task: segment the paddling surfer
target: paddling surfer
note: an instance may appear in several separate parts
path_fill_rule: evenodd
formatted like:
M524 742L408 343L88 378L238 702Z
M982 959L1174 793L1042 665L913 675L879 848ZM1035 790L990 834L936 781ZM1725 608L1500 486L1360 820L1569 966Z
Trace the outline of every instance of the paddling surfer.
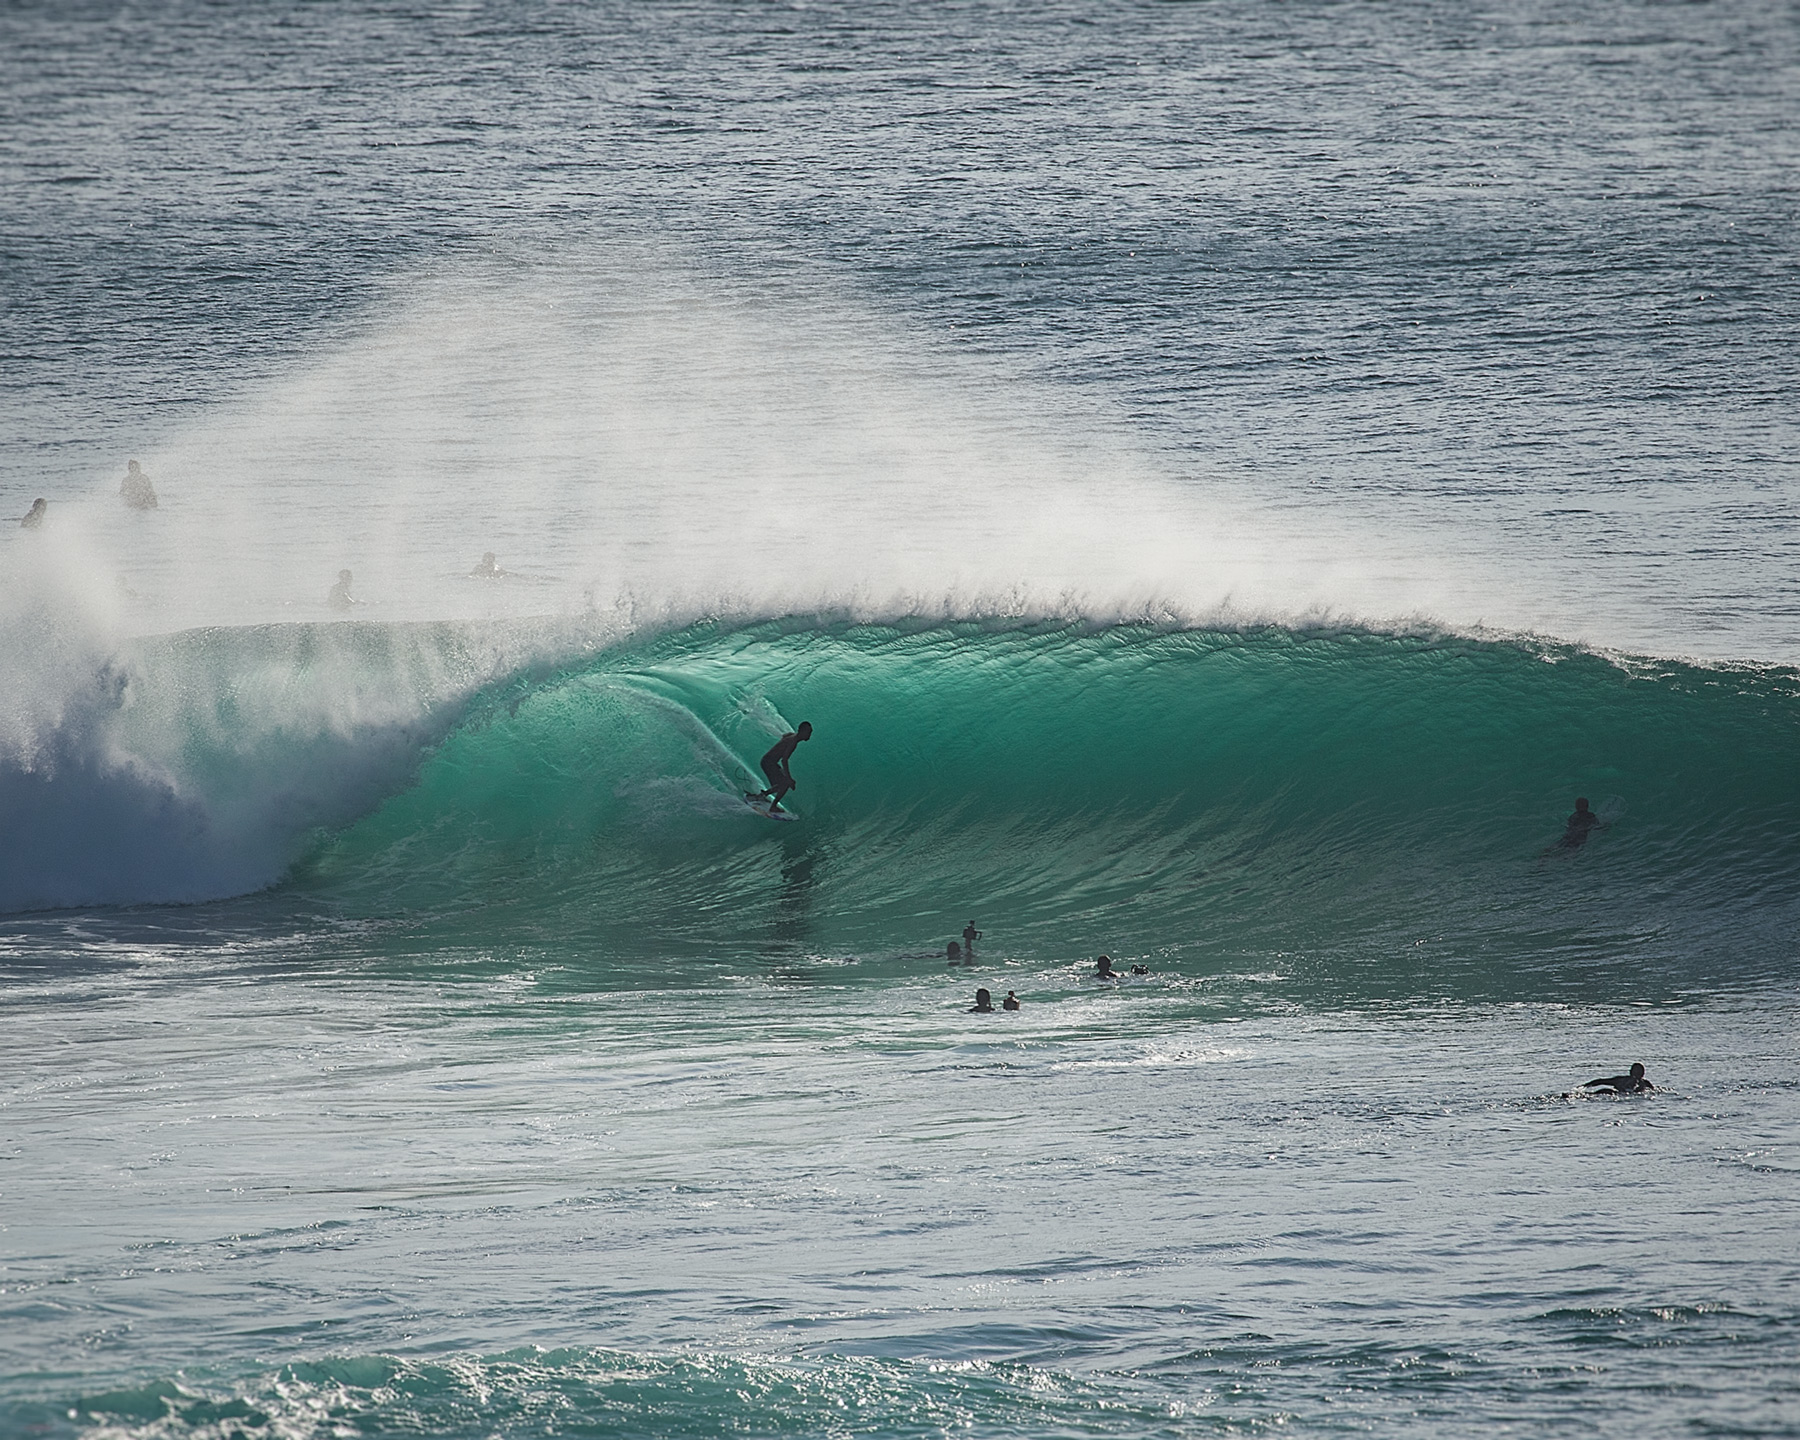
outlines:
M767 799L770 812L780 810L781 798L798 784L791 774L789 763L794 750L798 744L809 739L813 732L809 722L802 721L794 732L785 733L760 760L760 767L770 783L768 789L760 792L746 792L749 799Z
M1585 1083L1582 1089L1606 1089L1617 1095L1625 1095L1655 1092L1656 1088L1646 1077L1646 1068L1640 1061L1632 1064L1628 1074L1599 1078Z

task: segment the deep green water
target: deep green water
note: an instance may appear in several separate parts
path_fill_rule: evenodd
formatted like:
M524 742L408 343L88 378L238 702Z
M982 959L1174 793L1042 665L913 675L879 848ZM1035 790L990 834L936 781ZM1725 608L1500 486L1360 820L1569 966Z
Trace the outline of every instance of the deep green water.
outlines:
M413 784L312 852L290 883L347 914L418 914L432 938L552 935L624 958L939 950L973 911L1027 953L1181 957L1195 951L1255 954L1342 999L1555 994L1633 979L1667 988L1788 978L1800 863L1800 710L1791 671L1617 661L1565 647L1341 631L1159 632L1146 628L863 627L787 624L696 628L485 692L422 761ZM802 825L774 828L736 803L773 736L809 717L816 731L795 762ZM1579 851L1559 844L1576 795L1588 796L1608 823ZM1431 948L1452 939L1460 958L1446 964Z

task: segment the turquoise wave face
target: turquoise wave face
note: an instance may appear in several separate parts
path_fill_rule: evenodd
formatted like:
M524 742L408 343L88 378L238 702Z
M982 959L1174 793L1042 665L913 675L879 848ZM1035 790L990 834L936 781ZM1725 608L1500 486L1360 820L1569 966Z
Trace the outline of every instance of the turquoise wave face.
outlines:
M1235 967L1249 963L1373 996L1512 977L1652 971L1674 985L1748 982L1785 973L1800 890L1800 711L1792 672L1619 663L1571 649L1347 632L1164 632L1142 629L765 625L695 628L489 692L425 760L412 787L320 846L295 875L298 886L353 914L413 917L432 938L544 940L605 958L852 954L867 962L938 950L972 917L994 946L1019 959L1090 954ZM740 803L764 748L804 718L817 730L794 758L796 825L771 825ZM1576 796L1588 796L1605 823L1578 847L1561 843Z

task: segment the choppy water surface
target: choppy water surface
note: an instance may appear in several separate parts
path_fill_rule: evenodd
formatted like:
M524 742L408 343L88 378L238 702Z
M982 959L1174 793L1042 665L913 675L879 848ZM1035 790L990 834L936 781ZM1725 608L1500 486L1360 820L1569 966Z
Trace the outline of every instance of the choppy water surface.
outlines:
M538 954L526 970L463 954L408 976L368 956L319 974L172 949L152 963L99 959L83 978L15 978L6 1042L39 1057L10 1102L9 1204L32 1217L8 1267L6 1354L12 1389L57 1399L10 1409L12 1424L138 1424L169 1409L174 1431L207 1433L220 1415L313 1433L530 1431L927 1433L1196 1434L1236 1425L1437 1430L1479 1417L1521 1433L1680 1431L1696 1419L1763 1432L1791 1423L1795 1346L1790 1005L1435 1007L1319 1014L1285 1001L1276 975L1167 973L1101 990L1066 967L993 960L971 976L870 982L852 963L774 962L728 986L620 992ZM1544 1084L1639 1052L1682 1083L1647 1102L1569 1100ZM975 980L1031 997L1018 1015L964 1013Z
M625 1435L1800 1434L1800 1281L1795 1262L1800 766L1795 578L1796 14L1784 5L699 5L11 6L0 16L0 512L49 499L46 525L0 537L0 1436ZM794 825L770 826L738 803L770 738L807 717ZM1627 1102L1569 1094L1637 1059L1665 1089ZM116 494L128 456L153 476L159 507L129 511ZM1558 843L1577 794L1605 821L1581 847ZM970 916L987 932L973 971L942 960ZM1089 978L1101 950L1151 973L1106 986ZM977 985L1025 1000L1017 1014L969 1012Z

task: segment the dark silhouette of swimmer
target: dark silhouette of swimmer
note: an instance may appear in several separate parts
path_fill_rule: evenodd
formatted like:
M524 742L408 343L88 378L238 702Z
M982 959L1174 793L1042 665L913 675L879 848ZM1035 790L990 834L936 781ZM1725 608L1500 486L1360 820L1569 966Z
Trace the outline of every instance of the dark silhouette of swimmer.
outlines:
M1007 1011L1019 1011L1021 1008L1021 1003L1016 996L1015 992L1009 990L1007 995L1003 1003L1003 1009Z
M149 477L142 471L139 460L129 460L127 474L122 480L119 493L127 506L136 509L151 509L158 508L157 496Z
M40 496L34 502L30 509L20 520L20 528L35 529L41 527L47 511L47 501Z
M1565 833L1559 842L1560 847L1572 849L1584 844L1592 830L1601 824L1599 818L1589 807L1589 800L1585 797L1577 797L1575 804L1576 808L1567 821Z
M780 810L780 801L787 792L797 786L788 766L796 745L811 738L812 728L809 722L802 721L794 732L787 733L762 757L760 765L771 786L762 792L746 792L747 798L768 800L770 811Z
M956 965L961 963L962 952L958 942L953 940L947 944L947 964Z
M479 564L470 571L471 576L489 578L501 576L504 572L498 567L494 552L484 552Z
M349 594L353 573L348 569L341 569L337 581L328 594L327 603L333 610L349 610L356 603Z
M1584 1083L1583 1089L1610 1089L1613 1093L1622 1095L1654 1092L1658 1088L1646 1079L1645 1066L1641 1063L1632 1063L1628 1074L1600 1078Z
M1102 955L1097 958L1096 964L1095 979L1117 979L1122 977L1113 967L1113 963L1109 956ZM1140 964L1135 964L1130 967L1129 973L1135 976L1149 974L1147 967Z
M962 932L962 937L965 950L972 960L974 955L975 941L980 938L982 933L975 926L974 921L970 920Z
M977 988L975 999L975 1004L971 1008L970 1013L991 1013L993 1009L991 994L987 988Z

